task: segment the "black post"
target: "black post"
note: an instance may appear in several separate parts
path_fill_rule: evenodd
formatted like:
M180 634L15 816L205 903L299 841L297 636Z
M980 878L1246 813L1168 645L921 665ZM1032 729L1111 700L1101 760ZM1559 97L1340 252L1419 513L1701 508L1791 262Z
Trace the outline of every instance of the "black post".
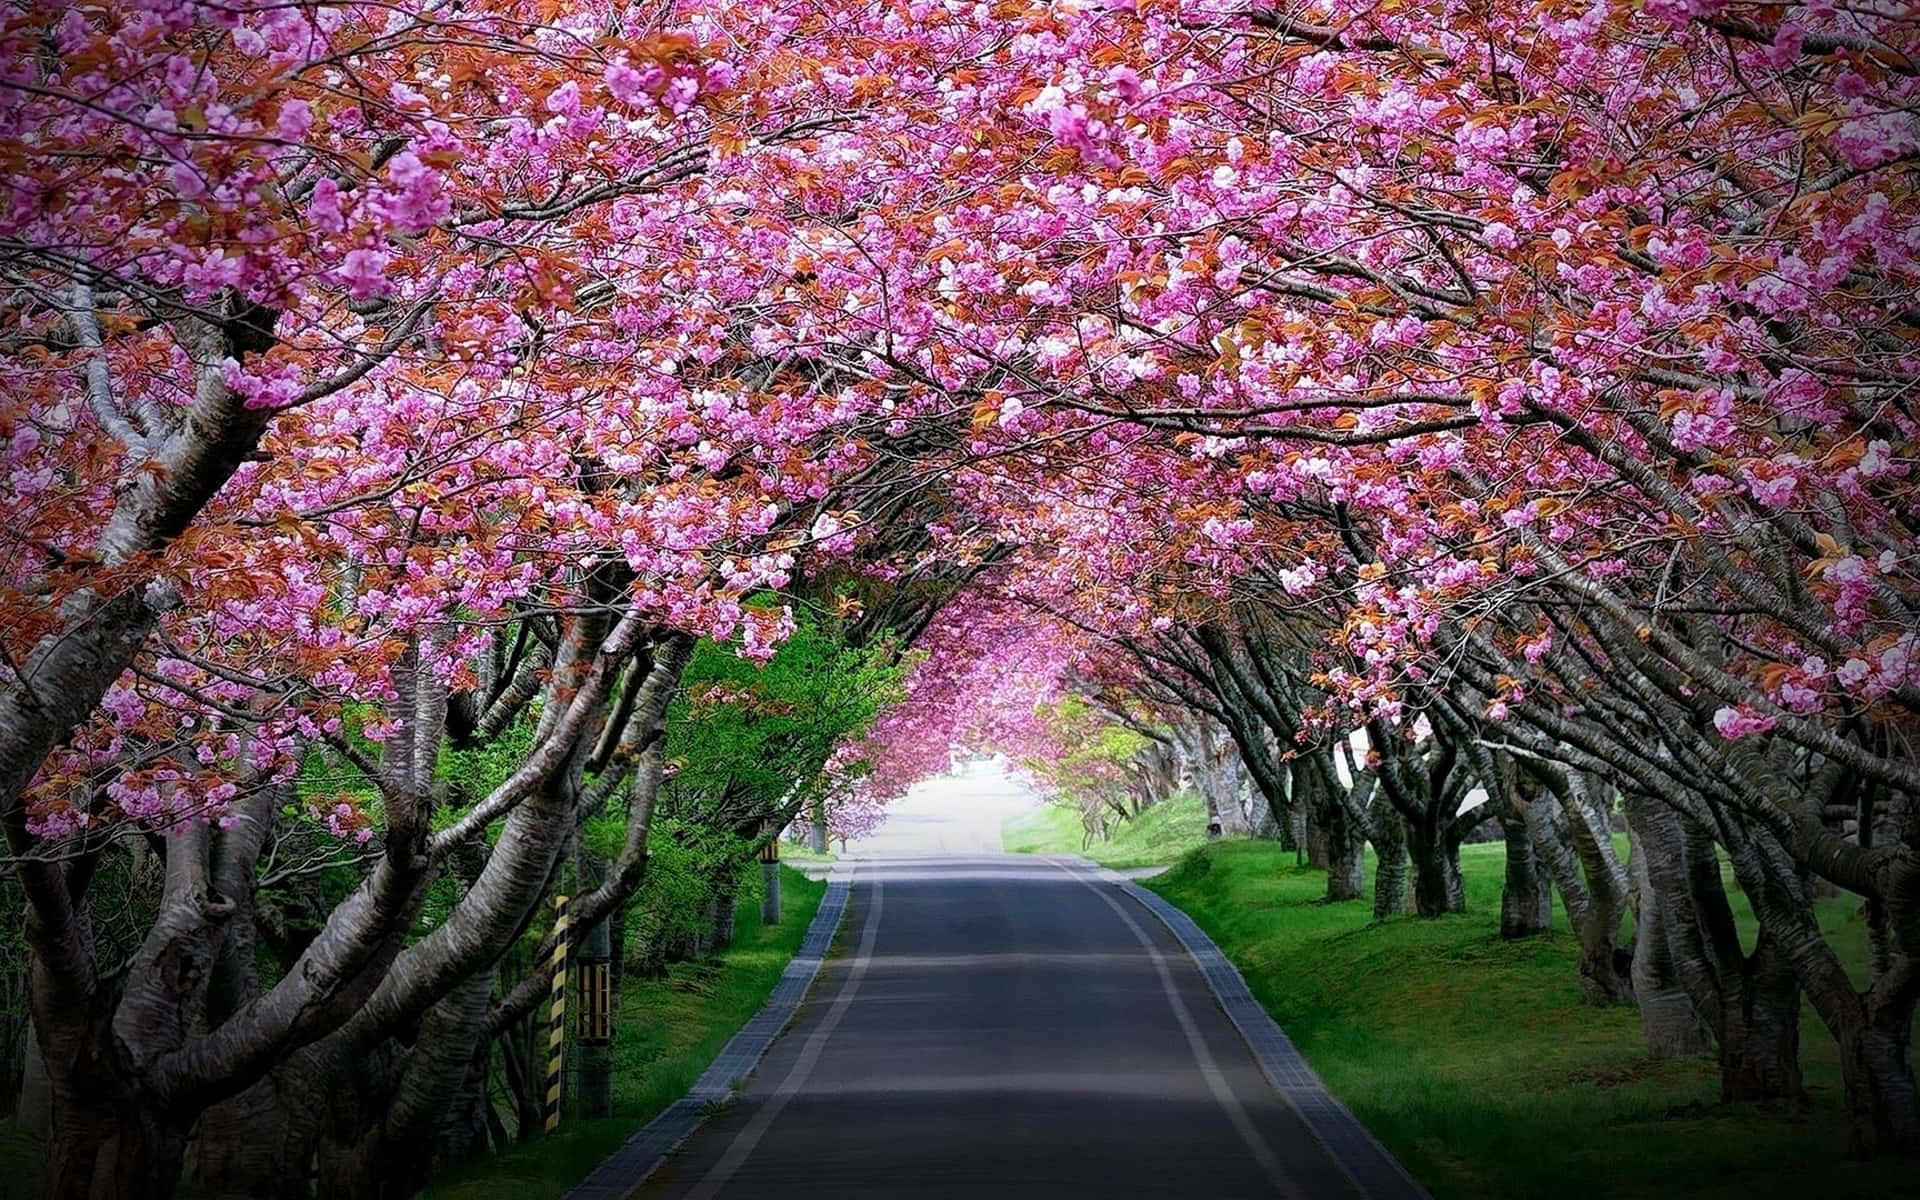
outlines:
M760 865L763 887L761 913L763 924L769 926L778 925L782 918L781 885L779 862L779 846L778 831L772 828L772 821L764 821L762 827L763 844L760 856Z
M612 1059L611 1042L613 1030L612 946L609 920L605 916L588 927L580 937L576 958L579 965L578 1009L579 1069L579 1103L583 1117L602 1118L612 1115ZM604 868L598 860L587 859L591 886L597 887Z

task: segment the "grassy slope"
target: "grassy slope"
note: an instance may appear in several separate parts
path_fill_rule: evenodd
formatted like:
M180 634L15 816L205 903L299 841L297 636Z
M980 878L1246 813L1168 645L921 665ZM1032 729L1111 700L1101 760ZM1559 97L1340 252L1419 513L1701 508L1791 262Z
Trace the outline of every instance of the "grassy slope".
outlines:
M1630 1009L1595 1010L1581 1005L1575 974L1577 948L1560 912L1552 936L1504 944L1496 932L1503 850L1498 844L1464 848L1470 911L1433 922L1404 917L1372 925L1367 903L1320 903L1325 879L1270 843L1239 841L1209 846L1150 884L1193 915L1240 967L1251 986L1331 1088L1438 1197L1691 1198L1734 1196L1880 1197L1920 1195L1920 1175L1910 1166L1846 1163L1838 1064L1831 1039L1809 1012L1802 1031L1803 1061L1815 1108L1804 1120L1719 1104L1717 1068L1709 1058L1655 1062L1644 1057L1636 1014ZM1849 955L1864 960L1864 935L1856 905L1832 900L1821 915Z
M1096 841L1083 850L1083 829L1077 809L1050 803L1008 819L1002 829L1003 848L1012 853L1081 854L1106 866L1119 868L1171 863L1205 842L1205 813L1202 801L1194 793L1184 793L1145 810L1138 818L1120 823L1108 841Z
M430 1200L545 1200L562 1195L639 1127L686 1092L737 1029L758 1012L799 945L826 887L788 868L783 873L783 921L770 929L759 924L757 907L742 906L735 946L717 963L674 965L666 979L623 984L620 1023L615 1040L614 1117L602 1121L564 1122L559 1131L444 1175L422 1194Z

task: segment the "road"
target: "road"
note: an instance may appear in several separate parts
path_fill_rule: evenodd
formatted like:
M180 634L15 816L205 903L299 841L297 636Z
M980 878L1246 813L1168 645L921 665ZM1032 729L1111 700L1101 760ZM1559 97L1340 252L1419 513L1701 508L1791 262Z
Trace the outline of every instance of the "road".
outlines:
M1089 872L1037 859L980 856L860 860L840 945L793 1025L773 1046L731 1106L697 1132L637 1195L662 1200L898 1200L902 1198L1287 1197L1338 1200L1357 1194L1293 1110L1273 1092L1191 960L1150 912Z

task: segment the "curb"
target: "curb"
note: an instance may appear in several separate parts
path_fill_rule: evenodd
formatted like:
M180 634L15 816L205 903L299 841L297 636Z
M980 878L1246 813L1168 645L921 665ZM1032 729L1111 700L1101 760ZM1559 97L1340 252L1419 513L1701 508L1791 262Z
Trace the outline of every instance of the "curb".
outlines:
M1326 1087L1277 1023L1254 998L1239 971L1189 915L1169 901L1120 874L1078 856L1059 856L1062 860L1091 870L1103 881L1114 884L1163 923L1198 966L1220 1006L1243 1037L1271 1086L1297 1113L1334 1162L1367 1200L1430 1200L1430 1195Z
M735 1084L750 1073L792 1018L818 975L848 906L852 869L834 872L801 944L761 1010L735 1033L685 1096L667 1107L594 1168L586 1178L566 1193L566 1200L627 1200L707 1118L714 1107L730 1099Z

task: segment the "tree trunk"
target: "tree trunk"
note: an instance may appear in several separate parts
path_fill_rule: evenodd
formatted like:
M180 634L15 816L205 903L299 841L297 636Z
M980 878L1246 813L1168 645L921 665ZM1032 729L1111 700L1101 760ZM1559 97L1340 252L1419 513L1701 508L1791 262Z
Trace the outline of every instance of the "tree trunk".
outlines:
M1222 835L1229 837L1246 837L1252 833L1252 827L1247 817L1245 802L1243 798L1244 783L1236 778L1235 785L1222 796L1219 815Z
M1743 954L1713 840L1695 820L1640 799L1629 811L1641 833L1653 884L1666 890L1660 900L1674 905L1669 941L1681 977L1712 1025L1719 1048L1723 1100L1799 1104L1805 1101L1798 1058L1800 986L1766 915L1776 898L1759 884L1749 846L1746 863L1736 853L1736 872L1747 871L1746 884L1759 890L1755 908L1762 926L1752 954ZM1688 930L1683 912L1695 925Z
M1527 823L1536 859L1548 873L1560 895L1570 926L1577 932L1580 928L1591 900L1589 891L1581 877L1581 864L1574 850L1566 818L1555 796L1536 790L1529 794L1523 793L1519 807Z
M326 1099L315 1086L319 1073L303 1069L311 1060L311 1051L304 1051L241 1094L210 1108L202 1119L196 1143L195 1165L201 1185L213 1200L305 1200L310 1194L308 1170L314 1152L315 1114L324 1111Z
M30 1016L25 1021L25 1043L21 1087L14 1116L15 1124L44 1144L52 1133L51 1097L48 1073L41 1053L39 1036Z
M51 1133L46 1143L46 1194L50 1200L166 1200L174 1194L181 1178L192 1113L184 1120L141 1095L128 1081L110 1002L94 997L52 1020L37 1010L35 1024L40 1033L40 1052L49 1069ZM44 972L35 969L34 988L39 1009L47 1002Z
M294 1162L316 1164L320 1195L348 1200L406 1200L420 1190L449 1153L470 1153L477 1140L484 1145L485 1115L476 1109L473 1091L476 1070L484 1072L488 1012L497 967L485 969L461 981L425 1013L409 1047L391 1038L361 1052L349 1042L319 1046L306 1056L299 1073L323 1084L321 1094L286 1115L306 1136ZM303 1177L295 1187L275 1189L272 1181L255 1181L247 1195L292 1197L310 1194ZM298 1097L283 1086L282 1101ZM315 1122L311 1113L325 1111L327 1119Z
M1216 787L1211 789L1202 789L1207 801L1209 820L1209 832L1211 836L1244 837L1251 832L1237 787L1226 789Z
M1407 822L1407 853L1412 866L1414 882L1414 912L1427 919L1465 910L1463 884L1460 876L1457 843L1444 831L1434 831L1417 822Z
M1331 903L1362 899L1365 894L1364 862L1365 838L1345 811L1336 809L1337 819L1329 822L1324 841L1328 862L1326 899Z
M731 884L715 898L714 907L713 933L710 948L710 953L719 954L731 948L735 938L737 909L737 893Z
M1760 925L1753 952L1743 956L1722 881L1718 855L1702 829L1694 833L1689 862L1695 907L1709 927L1709 943L1715 947L1722 999L1719 1035L1724 1100L1803 1106L1806 1101L1798 1059L1801 986L1782 934L1801 942L1807 933L1824 948L1798 870L1763 830L1745 831L1732 822L1717 822L1733 871Z
M1304 846L1307 866L1318 869L1326 869L1329 865L1329 846L1326 832L1318 821L1314 819L1313 806L1301 805L1304 826Z
M1846 1031L1839 1037L1842 1069L1850 1120L1848 1156L1859 1160L1889 1153L1920 1158L1920 1097L1916 1096L1915 1079L1909 1056L1910 1011L1908 1021L1897 1028L1877 1028L1865 1021Z
M1465 827L1455 824L1443 835L1442 844L1444 872L1449 911L1464 912L1466 908L1464 874L1461 868L1460 851L1464 833L1469 832Z
M1552 907L1551 877L1536 856L1528 824L1515 807L1504 806L1496 814L1504 834L1506 857L1502 899L1500 934L1503 939L1514 940L1544 934L1551 929Z
M1327 871L1327 902L1343 902L1364 896L1364 851L1367 834L1355 814L1364 808L1371 781L1360 781L1354 798L1340 794L1342 787L1329 759L1314 758L1311 772L1294 771L1293 778L1297 807L1308 818L1308 858ZM1296 759L1296 767L1308 758Z
M1243 785L1236 791L1236 795L1244 796L1249 813L1248 825L1251 836L1263 839L1279 839L1282 835L1282 825L1272 806L1259 788L1248 785Z
M1472 758L1502 832L1505 849L1500 931L1502 939L1515 940L1550 932L1552 921L1552 876L1536 847L1537 820L1528 819L1529 800L1523 793L1520 773L1509 756L1475 748Z
M1721 1033L1722 1100L1799 1104L1806 1100L1798 1057L1801 990L1789 964L1771 934L1763 926L1753 953L1747 958L1725 1006L1724 1027Z
M1175 722L1173 733L1184 751L1194 786L1201 796L1208 814L1208 837L1244 836L1249 830L1240 791L1248 784L1246 767L1238 744L1215 723L1205 719Z
M156 918L119 990L95 975L92 915L83 903L65 912L65 928L57 930L38 904L28 910L29 999L42 1062L48 1072L51 1135L46 1144L46 1192L54 1200L171 1197L182 1178L188 1133L200 1110L200 1104L168 1104L145 1087L135 1055L158 1057L184 1043L202 1007L211 966L218 953L220 934L205 875L210 834L206 824L192 824L168 841L164 889Z
M327 1196L375 1197L411 1195L424 1182L438 1155L461 1152L484 1138L485 1112L469 1094L484 1075L486 1049L492 1041L489 1005L503 958L514 951L555 880L580 802L580 771L589 742L580 736L542 784L508 814L500 835L450 915L398 957L371 996L344 1025L277 1073L278 1087L259 1098L298 1142L269 1157L207 1145L201 1157L215 1162L224 1188L234 1194L273 1196L290 1176L304 1179L305 1163L320 1162ZM521 1102L520 1132L523 1137L539 1127L536 1077L543 1064L516 1050L511 1035L503 1051L509 1085ZM652 728L678 661L663 653L648 670L649 695L639 701L633 717ZM579 661L599 642L593 628L578 626L561 661ZM629 841L644 836L644 819L637 830L630 815ZM330 1114L324 1123L312 1119L317 1110Z
M182 1175L188 1132L161 1113L124 1095L63 1104L56 1102L53 1136L47 1146L46 1166L49 1200L167 1200L174 1195Z
M1898 908L1888 914L1902 937L1902 954L1874 977L1865 992L1858 991L1831 946L1820 935L1811 903L1799 883L1798 869L1758 836L1748 836L1732 851L1737 871L1761 918L1761 938L1744 974L1740 1023L1750 1042L1777 1049L1772 1063L1748 1050L1727 1085L1758 1093L1761 1100L1801 1101L1799 1072L1789 1039L1799 996L1804 993L1839 1046L1849 1120L1849 1155L1858 1159L1891 1154L1920 1157L1920 1104L1910 1058L1911 1027L1920 981L1913 968L1910 897L1914 892L1914 867L1898 861L1882 876L1883 898Z
M1601 1007L1619 1003L1631 1003L1634 995L1629 981L1622 977L1622 969L1631 970L1631 959L1622 952L1615 942L1619 925L1619 911L1610 897L1605 903L1597 902L1590 905L1586 916L1576 930L1581 946L1578 970L1581 989L1587 1003Z
M50 1156L49 1191L55 1197L169 1195L179 1180L188 1131L206 1108L244 1093L277 1068L285 1085L305 1073L317 1087L340 1093L325 1066L329 1058L377 1079L372 1046L354 1026L379 1023L399 995L400 1025L422 1014L437 994L510 945L516 930L507 928L500 945L469 940L458 953L410 973L416 950L463 938L464 909L401 952L437 868L426 821L446 700L442 684L415 680L406 659L393 670L403 718L383 746L381 769L386 778L387 845L359 887L333 908L324 925L271 989L251 997L248 898L266 823L248 819L219 831L190 821L166 840L166 895L118 996L92 978L85 908L36 908L27 925L35 953L35 1013L52 1077L56 1138ZM552 706L527 758L495 795L502 804L538 789L582 743L590 712L604 699L616 654L582 665L584 681L572 702ZM287 1154L271 1179L247 1181L246 1195L268 1197L284 1190L311 1156ZM292 1105L286 1095L263 1090L255 1098L286 1106L289 1118L266 1129L313 1129L324 1105ZM513 858L507 848L525 835L516 825L542 806L535 798L512 808L495 857ZM217 1171L241 1170L262 1157L216 1154ZM320 1046L337 1038L367 1053L328 1055ZM344 1144L342 1158L362 1151Z
M1284 812L1277 814L1276 831L1280 848L1284 851L1293 851L1298 858L1305 853L1309 834L1305 810L1300 801L1300 793L1296 790Z
M1618 940L1629 898L1627 873L1614 849L1606 809L1611 803L1611 791L1604 805L1591 780L1571 772L1549 781L1549 795L1539 798L1538 804L1558 804L1564 830L1584 872L1587 902L1584 912L1574 927L1582 948L1578 968L1582 993L1587 1003L1598 1006L1632 1002L1633 995L1629 980L1631 956L1619 949Z
M1388 804L1376 801L1372 810L1371 837L1376 853L1374 889L1373 920L1381 920L1407 912L1407 853L1405 823L1399 813Z
M423 1187L436 1164L435 1152L459 1122L461 1094L471 1075L476 1053L487 1041L488 1010L498 966L476 972L456 986L428 1011L402 1061L392 1094L368 1114L376 1124L372 1177L359 1182L376 1195L403 1200Z
M512 1027L507 1037L502 1039L502 1065L515 1106L516 1135L519 1142L531 1141L541 1128L540 1064L536 1060L539 1023L528 1017Z
M488 1152L492 1135L493 1117L487 1095L487 1077L490 1043L483 1043L476 1052L467 1074L441 1122L433 1153L436 1169L443 1169L482 1158Z
M1648 1055L1660 1059L1707 1053L1713 1046L1712 1032L1677 972L1671 943L1673 915L1651 877L1638 829L1630 831L1632 840L1628 868L1634 897L1636 934L1631 963L1632 996L1637 1003ZM1583 988L1589 976L1582 974Z
M764 926L776 926L781 923L783 916L781 867L777 862L764 862L760 864L762 889L761 921Z

